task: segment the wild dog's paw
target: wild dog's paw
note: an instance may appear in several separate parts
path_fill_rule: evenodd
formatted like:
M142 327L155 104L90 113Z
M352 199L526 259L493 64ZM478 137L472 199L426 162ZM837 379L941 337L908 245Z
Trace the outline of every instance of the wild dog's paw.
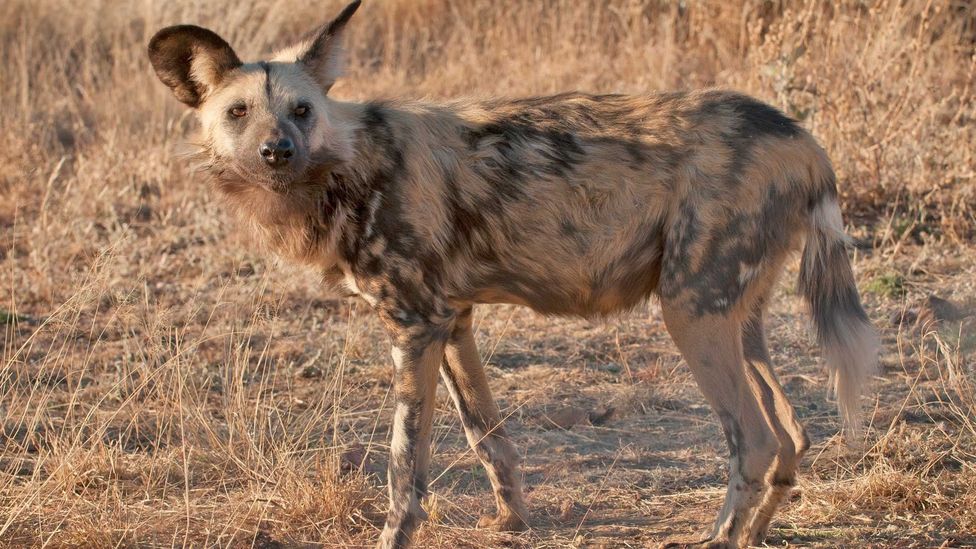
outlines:
M477 524L478 528L486 529L501 532L521 532L529 529L527 524L519 515L512 513L499 514L497 515L486 515L481 517Z
M392 529L384 529L374 549L407 549L410 543L410 538L397 531Z
M750 546L763 546L768 535L768 531L769 527L768 523L763 527L759 527L750 537Z

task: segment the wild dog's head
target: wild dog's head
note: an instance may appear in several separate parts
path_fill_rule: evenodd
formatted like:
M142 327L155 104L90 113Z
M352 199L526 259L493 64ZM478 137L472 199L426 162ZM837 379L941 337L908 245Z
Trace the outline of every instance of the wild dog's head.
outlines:
M153 37L148 46L150 60L160 80L171 88L177 99L195 109L200 121L208 160L221 177L245 184L256 184L270 191L286 193L319 173L352 158L351 128L342 118L341 109L326 95L341 73L343 53L341 42L344 27L359 6L361 0L356 0L345 8L336 18L301 43L279 52L267 61L243 64L229 44L213 32L197 26L183 25L164 28Z

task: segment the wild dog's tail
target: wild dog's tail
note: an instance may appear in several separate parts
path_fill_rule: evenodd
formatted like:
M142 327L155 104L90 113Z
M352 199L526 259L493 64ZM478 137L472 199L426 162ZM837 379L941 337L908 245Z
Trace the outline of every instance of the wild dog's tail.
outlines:
M877 364L879 339L862 306L847 251L849 237L844 233L841 212L837 202L833 174L828 168L824 178L825 192L811 211L810 226L801 262L798 286L807 302L816 328L818 340L829 368L832 388L838 400L838 405L848 436L855 439L859 433L859 399Z

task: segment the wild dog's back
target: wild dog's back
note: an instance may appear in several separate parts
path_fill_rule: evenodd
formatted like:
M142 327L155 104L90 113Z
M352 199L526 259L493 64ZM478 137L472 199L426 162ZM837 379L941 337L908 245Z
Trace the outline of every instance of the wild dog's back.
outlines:
M809 134L775 109L741 94L719 91L640 96L568 94L523 100L449 104L444 106L372 105L364 119L364 131L400 146L401 163L377 210L397 212L404 224L389 235L396 239L408 234L413 253L428 254L451 296L478 302L517 302L547 313L589 315L610 313L636 305L658 288L662 271L670 275L663 292L701 274L701 308L721 308L736 290L716 277L745 282L762 262L798 245L812 201L832 188L825 179L826 157Z

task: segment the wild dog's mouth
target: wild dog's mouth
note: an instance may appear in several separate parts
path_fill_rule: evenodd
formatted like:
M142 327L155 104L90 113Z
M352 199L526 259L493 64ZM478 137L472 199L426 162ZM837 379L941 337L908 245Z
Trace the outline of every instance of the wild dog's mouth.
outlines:
M229 170L224 172L224 178L230 177L240 183L255 185L272 192L279 193L286 193L293 185L295 178L293 174L285 173L278 171L271 171L250 166L243 166L235 163L228 166Z
M214 162L211 168L220 180L227 182L233 182L237 184L256 185L267 191L279 194L287 194L302 186L314 186L326 183L331 172L338 168L341 162L337 156L326 154L319 154L312 159L299 165L293 165L286 168L270 169L263 166L248 165L236 162L218 160Z
M295 187L300 178L293 177L289 175L273 172L268 174L264 174L264 177L253 177L253 181L265 189L269 191L281 194L285 194Z

